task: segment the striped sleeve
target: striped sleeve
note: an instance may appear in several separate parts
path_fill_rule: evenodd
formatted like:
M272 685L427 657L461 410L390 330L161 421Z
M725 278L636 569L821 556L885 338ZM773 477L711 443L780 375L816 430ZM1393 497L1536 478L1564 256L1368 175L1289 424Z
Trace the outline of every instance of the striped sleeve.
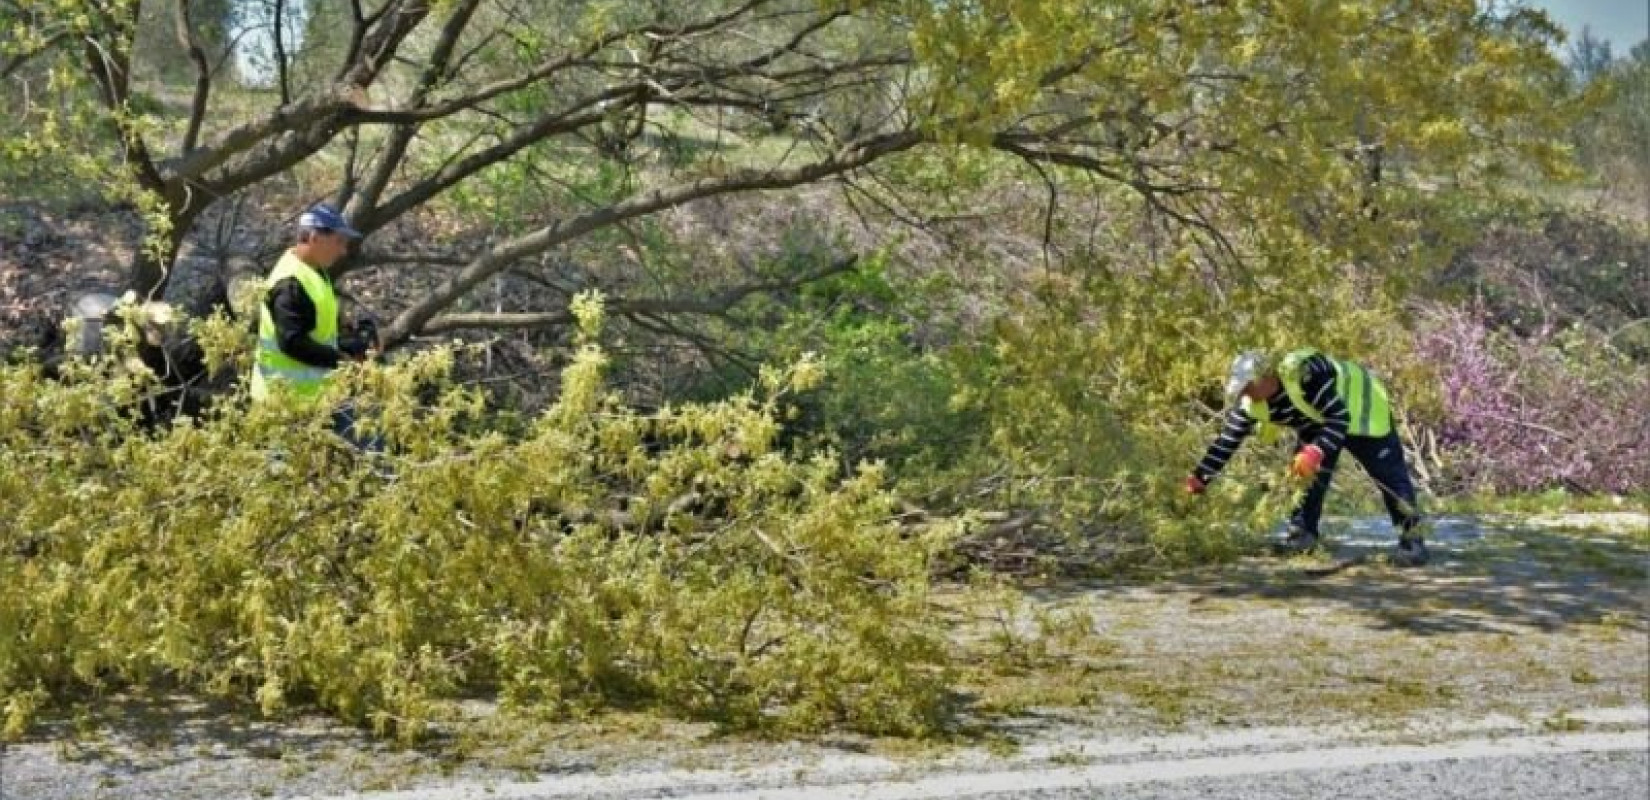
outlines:
M1307 360L1303 366L1301 389L1305 399L1325 418L1320 431L1314 442L1327 458L1344 446L1350 423L1349 411L1334 388L1337 374L1333 364L1323 355L1315 355Z
M1233 407L1225 415L1221 434L1210 446L1194 471L1195 475L1202 481L1206 483L1213 480L1224 468L1231 456L1254 429L1255 421L1240 407Z

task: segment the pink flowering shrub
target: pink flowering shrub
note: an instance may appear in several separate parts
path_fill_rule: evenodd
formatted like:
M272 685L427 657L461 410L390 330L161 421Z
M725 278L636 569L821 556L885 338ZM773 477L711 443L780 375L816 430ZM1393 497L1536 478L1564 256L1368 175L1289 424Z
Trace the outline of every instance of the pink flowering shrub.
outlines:
M1436 369L1442 416L1433 425L1446 462L1446 478L1458 489L1516 492L1561 487L1581 492L1640 493L1650 490L1650 366L1632 361L1609 347L1602 336L1578 327L1558 331L1545 326L1522 338L1490 329L1482 313L1460 308L1432 308L1418 335L1417 352Z

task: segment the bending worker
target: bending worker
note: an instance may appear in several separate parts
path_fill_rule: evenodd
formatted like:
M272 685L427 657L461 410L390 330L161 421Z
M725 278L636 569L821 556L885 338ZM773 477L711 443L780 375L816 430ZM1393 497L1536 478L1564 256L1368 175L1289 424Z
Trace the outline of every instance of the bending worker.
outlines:
M1274 364L1263 354L1246 351L1233 361L1226 388L1228 399L1242 399L1225 414L1223 430L1187 480L1187 491L1198 495L1217 476L1245 438L1261 426L1263 439L1271 435L1274 424L1293 428L1298 438L1290 470L1297 477L1314 479L1300 504L1292 511L1288 536L1281 547L1290 553L1314 550L1319 542L1319 522L1324 501L1341 451L1347 449L1379 486L1389 516L1401 533L1392 561L1401 566L1422 566L1429 558L1419 525L1420 518L1401 443L1394 427L1386 389L1372 373L1357 364L1332 358L1309 348L1292 352Z
M296 243L281 256L267 280L267 289L259 308L259 343L251 384L251 396L259 402L278 396L309 402L321 393L328 378L343 358L363 359L374 342L339 337L339 306L328 271L348 253L351 241L363 235L348 225L342 215L328 205L318 204L300 214ZM353 412L347 406L334 412L334 428L342 437L360 445L355 434Z

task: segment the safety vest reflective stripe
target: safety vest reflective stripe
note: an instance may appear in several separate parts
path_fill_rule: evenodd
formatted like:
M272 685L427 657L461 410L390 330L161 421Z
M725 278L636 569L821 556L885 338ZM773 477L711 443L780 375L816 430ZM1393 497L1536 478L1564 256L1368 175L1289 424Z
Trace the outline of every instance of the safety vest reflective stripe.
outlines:
M327 369L312 366L294 367L285 367L259 363L254 366L263 378L284 380L299 384L323 381L331 371Z
M1352 431L1369 431L1371 414L1373 410L1372 395L1372 379L1362 367L1352 363L1332 360L1338 372L1337 389L1348 408L1350 427Z
M270 338L259 338L259 346L267 351L280 352L280 346L277 340ZM336 337L321 342L319 343L332 347L336 347Z

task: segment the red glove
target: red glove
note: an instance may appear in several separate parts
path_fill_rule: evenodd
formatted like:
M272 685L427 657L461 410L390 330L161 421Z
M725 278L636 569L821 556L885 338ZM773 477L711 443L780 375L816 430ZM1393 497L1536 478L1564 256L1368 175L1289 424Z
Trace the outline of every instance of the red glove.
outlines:
M1196 475L1192 475L1187 477L1185 485L1187 493L1194 495L1199 495L1203 493L1207 484Z
M1301 448L1296 454L1291 466L1291 473L1297 477L1310 478L1318 472L1324 458L1324 453L1318 446L1310 444Z

